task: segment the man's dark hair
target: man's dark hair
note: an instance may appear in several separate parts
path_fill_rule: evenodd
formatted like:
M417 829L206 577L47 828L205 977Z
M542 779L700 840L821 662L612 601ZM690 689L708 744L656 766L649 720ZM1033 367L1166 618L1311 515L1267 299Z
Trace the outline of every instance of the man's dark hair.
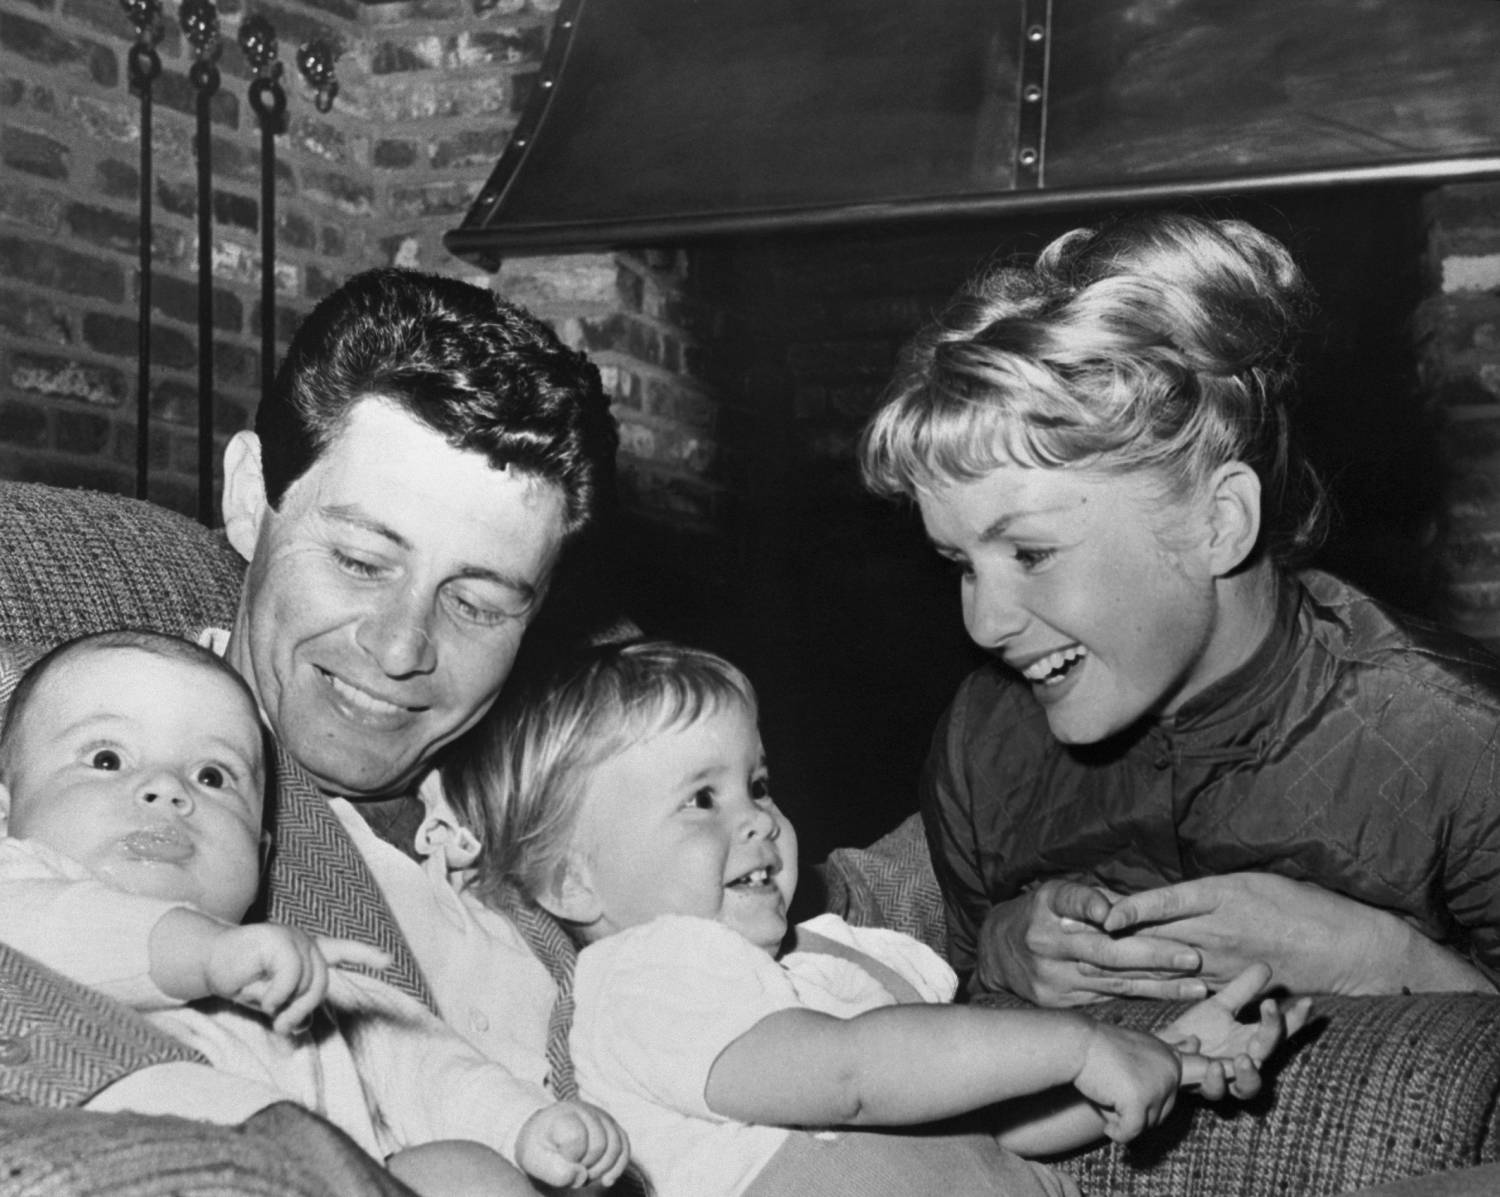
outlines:
M546 324L490 291L452 278L382 267L356 275L320 302L299 326L279 370L273 393L262 400L256 414L267 499L278 508L288 487L312 466L343 428L353 406L373 395L394 403L458 449L482 452L495 468L508 467L559 485L565 495L569 537L586 530L612 500L618 433L596 369L584 355L567 347Z

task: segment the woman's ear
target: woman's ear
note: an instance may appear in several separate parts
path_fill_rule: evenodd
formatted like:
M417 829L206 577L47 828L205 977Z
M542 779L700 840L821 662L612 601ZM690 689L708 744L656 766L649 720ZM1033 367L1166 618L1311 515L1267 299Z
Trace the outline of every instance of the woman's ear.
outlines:
M253 556L267 504L262 465L260 444L257 434L243 429L232 437L225 448L222 511L227 538L234 549L248 562Z
M1257 473L1245 463L1234 461L1221 466L1211 478L1208 491L1210 506L1209 567L1215 577L1226 576L1243 566L1254 550L1259 537L1261 518L1261 486Z

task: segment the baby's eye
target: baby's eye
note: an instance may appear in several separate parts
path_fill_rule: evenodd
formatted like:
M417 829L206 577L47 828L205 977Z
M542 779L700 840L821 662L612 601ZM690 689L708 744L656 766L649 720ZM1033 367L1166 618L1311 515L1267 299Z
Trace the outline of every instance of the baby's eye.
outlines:
M716 798L714 790L710 787L702 787L694 792L685 804L699 810L713 810L716 806Z
M769 800L772 796L771 784L768 775L753 778L750 785L751 798L758 802Z
M197 773L197 781L204 786L211 789L223 789L227 783L227 779L223 770L216 766L203 766Z
M110 749L101 749L94 752L89 759L89 767L103 771L120 771L122 763L119 753Z

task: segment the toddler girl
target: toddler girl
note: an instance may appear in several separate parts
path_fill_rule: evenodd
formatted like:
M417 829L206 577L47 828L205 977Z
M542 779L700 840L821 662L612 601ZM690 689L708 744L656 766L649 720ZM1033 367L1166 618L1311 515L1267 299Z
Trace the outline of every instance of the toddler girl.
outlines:
M776 1192L1076 1194L1069 1178L1020 1157L1065 1151L1102 1136L1126 1141L1165 1117L1183 1085L1196 1085L1211 1098L1257 1092L1260 1062L1307 1017L1307 1003L1262 1002L1258 1025L1240 1025L1233 1013L1264 987L1266 970L1253 968L1157 1038L1062 1012L951 1006L955 975L930 949L895 931L856 928L829 914L790 930L786 921L798 874L795 831L773 799L750 682L732 665L712 654L657 641L602 646L533 694L508 698L475 751L444 776L449 791L487 833L480 883L491 898L516 884L565 923L579 941L571 1045L581 1091L616 1115L632 1141L632 1155L660 1197L733 1197ZM992 1133L959 1133L931 1125L997 1103Z

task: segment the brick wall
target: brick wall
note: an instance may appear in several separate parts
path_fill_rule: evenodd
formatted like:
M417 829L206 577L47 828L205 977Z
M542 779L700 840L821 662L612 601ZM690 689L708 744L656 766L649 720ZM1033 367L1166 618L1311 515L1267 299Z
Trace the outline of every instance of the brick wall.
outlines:
M1416 327L1421 396L1434 409L1442 427L1443 511L1439 556L1443 599L1441 614L1458 627L1500 650L1500 182L1449 185L1434 191L1426 200L1427 231L1425 290Z
M213 103L213 347L215 424L220 442L249 421L258 396L260 356L260 131L248 99L249 72L235 39L246 15L267 16L278 36L289 127L277 140L277 356L300 315L350 273L374 265L399 264L470 279L514 295L599 360L622 416L632 503L652 516L701 530L723 515L726 470L701 339L703 314L683 302L692 278L682 254L588 255L507 262L498 275L486 274L447 254L440 237L459 222L499 157L525 102L550 30L556 0L306 0L261 4L227 0L220 5L222 85ZM126 74L134 31L116 0L0 0L0 478L41 480L129 493L134 489L140 109ZM179 28L177 3L167 0L161 76L155 83L151 498L187 512L195 510L198 375L196 189L191 48ZM336 46L339 93L330 113L321 114L295 64L297 47L318 38Z

